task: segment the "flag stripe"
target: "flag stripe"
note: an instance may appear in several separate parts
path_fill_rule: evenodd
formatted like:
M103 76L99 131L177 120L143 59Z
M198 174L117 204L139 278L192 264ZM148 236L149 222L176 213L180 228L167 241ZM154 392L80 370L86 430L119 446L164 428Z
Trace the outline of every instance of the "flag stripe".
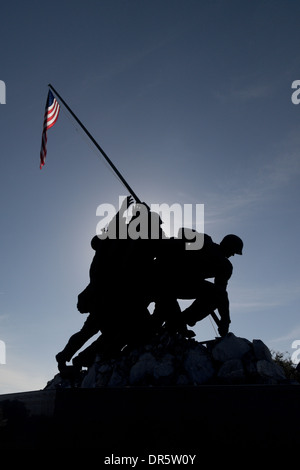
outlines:
M49 108L48 109L47 118L46 116L47 129L48 129L53 126L53 125L56 121L58 117L59 111L59 105L57 101L55 99L55 103Z
M47 146L46 148L47 140L47 130L52 127L55 123L57 121L60 109L60 105L59 104L50 90L49 90L45 108L45 112L43 126L42 139L40 155L40 170L44 165L47 152Z

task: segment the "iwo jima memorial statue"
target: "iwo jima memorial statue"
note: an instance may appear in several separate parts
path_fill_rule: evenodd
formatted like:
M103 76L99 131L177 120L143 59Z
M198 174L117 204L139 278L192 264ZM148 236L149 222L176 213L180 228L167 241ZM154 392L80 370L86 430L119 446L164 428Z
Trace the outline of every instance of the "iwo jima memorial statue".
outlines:
M103 150L53 87L49 84L50 88L46 105L41 155L41 169L45 162L47 131L57 120L60 106L53 93L57 96L101 153L129 192L129 196L125 197L118 211L103 230L92 238L91 245L95 253L91 263L89 274L90 281L86 288L78 295L77 310L87 316L80 331L74 333L56 357L59 372L45 388L74 387L95 387L107 385L170 384L194 384L209 383L216 378L230 377L238 381L257 380L268 383L280 382L285 379L284 374L272 360L269 350L260 340L249 341L229 333L230 313L227 285L234 269L229 259L236 254L242 255L243 241L236 234L227 234L218 245L209 235L182 226L176 236L167 237L162 228L163 222L160 215L140 200ZM202 344L194 339L195 333L189 328L210 315L216 324L219 336ZM194 301L182 312L179 302L182 298ZM131 205L132 213L129 220L123 216ZM96 334L98 338L82 350L85 344ZM155 305L151 314L149 304ZM125 301L131 291L130 301Z

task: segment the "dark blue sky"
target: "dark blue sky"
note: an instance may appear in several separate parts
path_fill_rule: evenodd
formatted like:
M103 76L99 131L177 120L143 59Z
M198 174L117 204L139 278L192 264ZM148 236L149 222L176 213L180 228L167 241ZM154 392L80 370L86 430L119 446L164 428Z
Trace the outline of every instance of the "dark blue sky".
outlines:
M118 204L119 196L128 194L63 108L56 124L48 133L48 153L45 167L39 171L39 156L44 109L49 82L55 87L99 142L142 200L148 203L205 204L205 230L218 243L227 232L239 234L245 242L244 256L233 258L234 272L229 287L232 320L231 329L237 336L262 339L271 349L292 352L292 342L300 338L299 291L299 142L300 107L291 103L292 82L300 78L300 15L300 3L289 1L99 0L7 2L1 6L1 57L0 79L6 83L6 105L0 105L1 250L0 295L0 339L6 343L7 363L0 366L0 393L41 388L56 372L55 354L61 349L71 334L80 328L85 318L76 311L77 294L87 285L89 267L93 254L89 244L98 223L96 212L99 203ZM205 320L196 326L198 340L215 336L210 322ZM131 301L129 292L125 309Z

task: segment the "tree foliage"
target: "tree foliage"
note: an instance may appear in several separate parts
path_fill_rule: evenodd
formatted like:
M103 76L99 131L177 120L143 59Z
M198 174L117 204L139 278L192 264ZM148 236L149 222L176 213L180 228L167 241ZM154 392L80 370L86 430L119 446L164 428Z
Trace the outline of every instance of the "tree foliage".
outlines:
M287 352L285 353L280 352L276 351L271 351L274 362L283 368L286 378L292 381L296 381L300 383L300 373L299 366L297 369L297 366L292 362L291 358Z

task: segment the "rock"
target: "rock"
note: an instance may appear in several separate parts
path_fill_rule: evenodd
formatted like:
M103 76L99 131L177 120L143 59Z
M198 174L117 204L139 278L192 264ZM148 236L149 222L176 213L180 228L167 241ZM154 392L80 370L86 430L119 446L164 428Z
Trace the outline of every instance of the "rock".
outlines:
M243 364L245 372L247 378L249 383L255 382L256 376L257 378L257 372L256 361L257 360L253 359L252 360L247 357L247 359L245 360L243 360Z
M214 376L215 372L211 359L205 351L201 348L188 350L184 364L185 371L187 376L193 384L198 385L206 383Z
M119 368L115 368L112 373L107 385L110 386L114 387L117 386L124 386L128 384L128 382L124 373Z
M225 362L232 359L240 359L247 353L251 350L251 343L247 340L243 338L237 337L232 333L228 333L224 338L220 339L214 347L213 346L212 352L213 358L217 361L221 362Z
M175 370L174 367L174 356L170 354L166 354L161 360L156 362L155 367L154 365L153 374L154 378L158 380L159 383L165 383L165 385L172 376Z
M78 377L73 375L74 368L70 367L68 370L71 375L62 377L59 373L47 384L46 389L69 388L78 387L87 388L137 386L199 386L205 384L238 384L242 383L257 384L265 383L269 384L284 383L286 379L283 369L273 361L269 349L261 340L256 339L251 342L247 339L238 337L231 333L204 346L192 338L186 338L179 334L172 334L164 331L153 336L152 341L134 348L126 348L120 352L119 356L112 359L97 356L93 365L86 371L81 371Z
M56 374L53 379L48 382L46 388L50 390L59 388L59 387L62 382L62 378L60 374ZM65 383L64 389L65 388L70 388L70 383L68 380L68 385L67 387Z
M131 385L138 384L142 383L147 377L152 375L156 364L155 357L149 352L145 352L133 366L130 371L129 382Z
M254 339L253 342L253 348L254 354L257 360L265 360L272 363L273 361L271 353L268 347L260 340Z
M218 378L222 381L220 382L231 383L242 383L246 381L246 377L243 365L241 359L231 359L222 364L220 368L218 374Z
M266 360L259 360L257 363L257 371L259 376L263 379L265 383L278 383L285 381L286 379L284 372L281 366L273 362L272 363Z
M82 371L78 374L74 374L72 371L68 377L67 374L61 374L59 373L55 375L53 379L48 382L45 388L45 389L50 390L60 389L75 388L81 387L84 379L87 373L86 371Z
M81 388L94 388L96 384L96 363L89 368L88 372L84 378L81 385Z

